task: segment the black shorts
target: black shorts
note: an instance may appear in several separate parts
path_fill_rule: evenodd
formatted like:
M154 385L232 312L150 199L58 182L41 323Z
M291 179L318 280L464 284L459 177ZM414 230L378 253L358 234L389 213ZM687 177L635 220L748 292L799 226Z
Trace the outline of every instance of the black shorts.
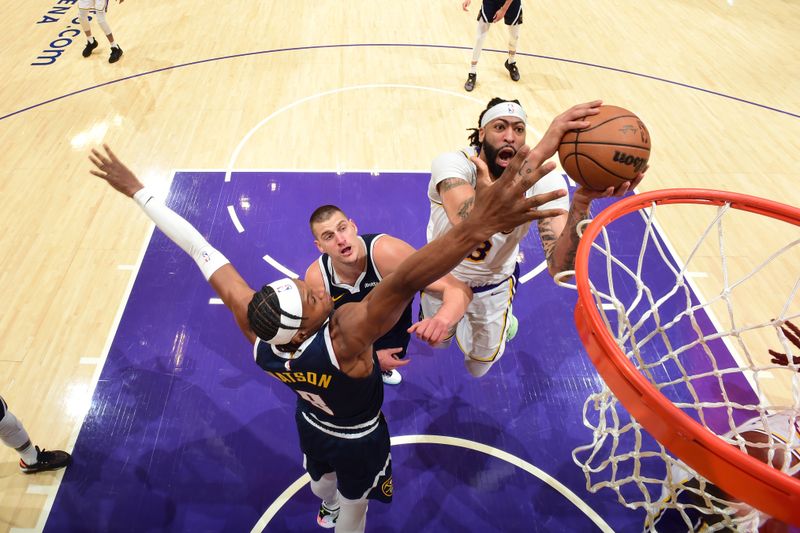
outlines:
M0 395L0 419L1 421L4 417L7 409L7 405L2 397Z
M482 6L479 12L477 20L489 23L492 23L495 15L505 2L504 0L483 0ZM504 19L505 24L510 25L521 25L523 21L521 0L513 0L505 14Z
M345 438L329 435L313 426L303 418L302 413L298 411L296 417L301 449L305 456L306 469L313 480L319 480L323 474L336 472L338 490L345 498L356 500L365 498L390 503L393 495L390 447L390 438L387 423L381 413L378 426L368 434L357 438Z

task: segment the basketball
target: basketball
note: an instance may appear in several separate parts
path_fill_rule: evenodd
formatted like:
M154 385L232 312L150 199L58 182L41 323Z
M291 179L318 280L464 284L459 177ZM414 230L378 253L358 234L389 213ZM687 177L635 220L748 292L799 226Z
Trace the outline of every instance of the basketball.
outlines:
M562 139L558 151L562 168L578 185L598 191L617 186L634 179L646 166L649 159L651 144L648 129L635 114L623 108L604 104L597 115L589 116L584 119L592 123L586 129L568 131Z

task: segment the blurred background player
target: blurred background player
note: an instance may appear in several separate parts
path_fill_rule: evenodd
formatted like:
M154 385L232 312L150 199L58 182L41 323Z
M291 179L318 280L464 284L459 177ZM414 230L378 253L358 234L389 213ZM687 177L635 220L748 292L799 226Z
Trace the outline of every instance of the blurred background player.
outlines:
M471 287L474 295L465 315L457 326L456 339L465 356L466 368L475 377L482 377L504 353L505 345L516 333L517 320L512 313L512 302L517 286L519 243L529 230L530 223L495 234L472 252L452 271L453 275ZM430 204L430 216L427 228L428 242L432 241L468 217L475 201L476 166L471 158L476 156L487 165L492 181L500 176L526 141L527 116L518 101L493 98L479 117L479 125L469 137L470 146L464 150L443 153L433 161L428 193ZM571 203L566 195L542 207L546 209L564 209L564 215L539 220L538 229L550 275L572 269L579 240L576 228L580 221L588 218L592 199L614 195L621 196L643 179L641 173L636 180L599 192L582 188L576 189ZM542 138L533 150L544 161L556 153L560 141L566 131L587 127L589 123L584 118L598 113L600 100L574 106L554 119ZM526 195L538 195L565 188L565 181L558 173L551 173L538 180ZM433 295L422 293L421 308L424 316L432 316L439 308L441 301Z
M687 509L703 509L703 513L698 513L695 531L711 530L760 532L765 533L789 533L788 525L731 496L715 485L698 479L693 472L676 460L670 467L672 493L664 486L662 500L674 499L676 503L682 502L692 506ZM741 443L738 447L746 453L775 468L800 479L800 410L784 410L748 420L722 436L725 440Z
M28 474L64 468L70 464L71 460L70 454L64 451L56 450L48 451L33 444L27 432L18 419L8 410L8 406L4 399L0 396L0 439L5 445L14 449L20 455L19 466L23 473Z
M87 38L87 43L82 53L83 57L89 57L93 51L99 44L92 34L89 22L89 15L90 11L94 11L97 22L105 34L111 46L111 50L109 59L109 63L115 63L120 59L123 53L122 49L115 40L110 27L107 21L106 16L109 0L78 0L80 19L81 26ZM117 0L121 3L125 0Z
M332 205L318 207L312 214L309 222L315 245L322 254L306 271L305 280L313 290L322 290L331 295L336 308L346 303L361 301L383 278L391 274L403 260L415 251L413 247L404 241L385 234L366 234L360 237L355 222L347 217L341 209ZM405 358L412 331L421 340L435 346L453 335L456 325L463 315L472 298L472 292L466 285L451 275L447 275L429 286L424 290L438 296L444 303L435 315L412 325L412 306L410 302L397 322L389 332L374 343L380 364L384 383L391 385L399 384L402 378L397 368L408 363Z
M466 91L472 91L475 86L477 74L477 64L487 35L491 24L502 19L508 27L509 33L509 55L504 65L513 81L519 81L520 75L515 60L516 49L519 38L520 27L523 21L521 0L483 0L482 5L477 18L478 22L476 40L473 50L469 74L464 86ZM471 4L471 0L463 0L462 9L466 12Z

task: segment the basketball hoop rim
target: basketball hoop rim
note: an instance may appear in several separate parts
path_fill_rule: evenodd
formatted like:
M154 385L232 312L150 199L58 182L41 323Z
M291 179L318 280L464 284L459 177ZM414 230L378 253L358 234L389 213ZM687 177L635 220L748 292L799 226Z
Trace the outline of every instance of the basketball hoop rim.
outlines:
M733 208L759 214L800 226L800 209L774 201L743 194L716 190L679 188L651 191L624 198L605 209L585 228L577 250L575 264L575 283L578 295L575 311L576 325L589 355L603 379L633 417L658 441L692 468L730 494L787 523L800 526L800 480L789 476L728 444L677 407L646 380L623 353L601 318L589 285L588 260L592 245L603 228L615 219L654 204L689 204L720 205L729 204Z

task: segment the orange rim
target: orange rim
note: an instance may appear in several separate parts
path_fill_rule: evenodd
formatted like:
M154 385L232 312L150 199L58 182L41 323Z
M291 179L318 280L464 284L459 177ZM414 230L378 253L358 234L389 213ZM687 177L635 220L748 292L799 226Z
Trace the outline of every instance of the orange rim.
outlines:
M728 203L734 208L759 214L800 226L800 209L776 202L738 193L703 189L666 189L639 194L620 200L600 213L584 231L577 252L575 264L575 277L578 294L575 315L577 329L591 359L601 376L630 414L657 440L674 455L729 494L784 522L800 527L800 480L775 469L728 444L690 417L654 388L626 357L602 321L589 286L588 261L591 246L603 227L621 216L655 204L690 204L723 205Z

